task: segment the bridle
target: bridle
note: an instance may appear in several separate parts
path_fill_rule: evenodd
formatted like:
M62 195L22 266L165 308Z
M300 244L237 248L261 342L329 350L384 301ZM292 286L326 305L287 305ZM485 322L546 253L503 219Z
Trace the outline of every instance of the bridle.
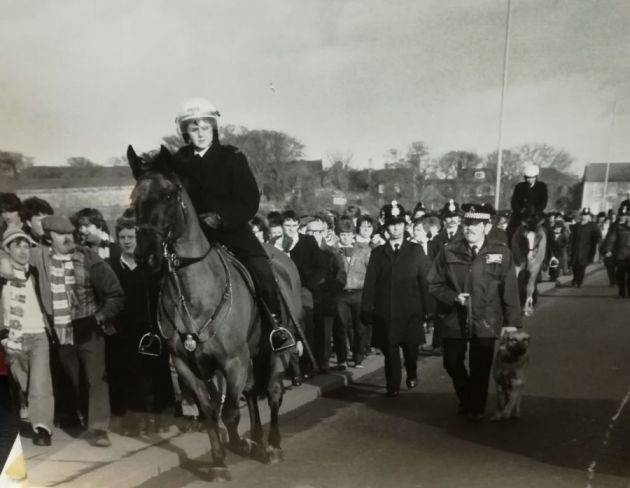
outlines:
M162 255L166 263L166 278L171 279L177 292L176 309L183 325L183 331L178 327L176 322L168 314L163 300L164 282L159 292L158 303L164 316L168 318L180 335L185 349L190 353L195 351L201 335L210 328L227 304L227 314L231 307L232 286L229 268L221 251L216 251L225 273L225 284L219 303L210 317L198 329L190 310L189 305L183 292L179 270L202 261L208 257L214 246L209 244L207 251L201 255L193 257L181 256L176 252L175 244L179 236L170 224L165 232L150 224L139 224L138 229L147 229L157 234L161 241ZM175 182L176 192L170 192L165 199L170 202L174 199L184 226L189 222L188 206L183 197L183 187L180 182ZM218 329L215 327L208 332L210 340L216 335ZM161 334L165 337L158 317L158 324Z

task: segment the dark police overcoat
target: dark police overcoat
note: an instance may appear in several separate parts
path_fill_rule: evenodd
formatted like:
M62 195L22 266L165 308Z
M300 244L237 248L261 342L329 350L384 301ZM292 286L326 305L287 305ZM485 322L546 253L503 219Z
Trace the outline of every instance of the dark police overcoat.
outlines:
M195 156L193 147L189 145L182 148L175 154L175 169L190 197L199 216L209 212L216 212L221 216L221 223L219 229L211 229L202 223L203 230L210 240L219 241L241 257L256 256L266 256L265 251L250 229L249 222L257 213L260 200L260 192L245 155L235 147L214 141L202 158Z
M527 181L518 183L515 187L511 201L511 207L513 212L512 217L520 220L522 215L529 207L533 207L537 213L542 213L547 205L548 199L548 193L547 186L544 182L536 181L534 185L531 187Z
M371 315L373 326L372 344L376 347L382 348L389 345L404 344L422 344L426 341L422 324L427 308L428 291L426 278L427 258L417 244L405 240L396 254L388 242L373 249L368 263L362 296L361 307L362 315Z
M503 326L521 327L521 312L515 270L510 250L503 243L487 240L474 258L466 240L454 241L444 247L434 261L428 277L430 294L437 300L437 315L442 324L442 337L459 339L474 336L480 338L499 338ZM454 301L459 293L470 293L472 316L467 322L467 309Z
M601 239L601 232L598 226L593 222L588 222L584 224L576 223L572 228L570 244L571 265L586 266L592 263L597 249L597 246Z

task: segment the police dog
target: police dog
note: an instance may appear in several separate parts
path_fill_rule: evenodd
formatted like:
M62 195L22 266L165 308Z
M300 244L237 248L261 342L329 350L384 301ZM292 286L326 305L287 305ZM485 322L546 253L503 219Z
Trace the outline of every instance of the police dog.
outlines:
M525 331L508 332L501 337L494 364L493 373L497 390L497 409L491 420L515 419L520 417L520 404L523 390L526 380L526 368L529 362L528 348L530 337Z

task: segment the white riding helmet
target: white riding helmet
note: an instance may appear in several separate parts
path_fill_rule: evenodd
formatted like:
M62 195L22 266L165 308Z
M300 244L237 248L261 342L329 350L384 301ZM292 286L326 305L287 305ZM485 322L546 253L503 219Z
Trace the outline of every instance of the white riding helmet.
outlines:
M538 166L532 163L530 163L525 166L523 173L524 177L538 177L540 171Z
M184 131L183 124L188 121L199 119L209 119L215 129L217 126L217 120L220 116L220 112L209 102L205 99L201 98L196 98L185 101L175 119L178 130L181 136Z

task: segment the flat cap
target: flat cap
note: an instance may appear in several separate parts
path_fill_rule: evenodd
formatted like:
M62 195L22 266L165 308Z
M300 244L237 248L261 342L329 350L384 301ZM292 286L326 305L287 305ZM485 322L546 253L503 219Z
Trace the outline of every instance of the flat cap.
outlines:
M64 216L54 215L50 215L43 218L41 222L44 231L48 231L55 232L61 234L69 234L74 233L75 229L73 225L69 219Z

